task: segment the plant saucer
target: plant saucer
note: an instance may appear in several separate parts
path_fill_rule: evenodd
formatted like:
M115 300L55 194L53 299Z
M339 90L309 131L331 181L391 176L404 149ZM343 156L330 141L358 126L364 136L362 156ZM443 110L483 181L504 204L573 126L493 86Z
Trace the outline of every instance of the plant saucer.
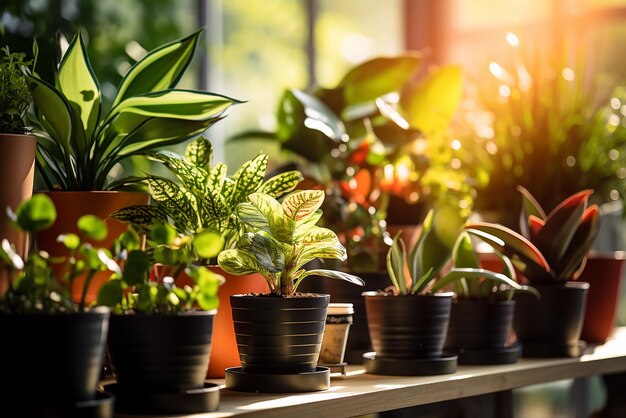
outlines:
M233 367L225 369L225 385L227 389L246 392L273 393L292 393L321 391L328 390L330 386L330 368L318 366L313 372L308 372L288 374L252 373L243 371L243 367Z
M586 341L580 340L575 344L570 344L538 343L528 343L526 342L522 343L522 357L542 358L575 357L581 357L587 345Z
M118 413L141 414L190 414L216 411L219 406L219 385L207 382L205 382L202 388L187 390L183 392L161 393L147 393L138 391L126 391L115 383L104 385L105 390L109 391L115 394L117 399L115 410Z
M56 405L44 406L37 404L36 398L37 394L33 394L33 399L28 403L20 401L12 403L6 402L3 411L8 414L7 416L51 417L70 417L93 418L111 418L114 414L114 406L116 402L116 398L111 392L103 392L97 391L93 400L81 401L68 405Z
M450 374L456 372L458 357L447 353L438 358L428 359L398 359L377 357L375 352L364 353L363 356L366 372L372 374L396 376L420 376Z
M515 364L520 356L521 350L520 345L513 345L508 347L484 349L464 349L458 350L458 363L464 365L485 365L508 364Z

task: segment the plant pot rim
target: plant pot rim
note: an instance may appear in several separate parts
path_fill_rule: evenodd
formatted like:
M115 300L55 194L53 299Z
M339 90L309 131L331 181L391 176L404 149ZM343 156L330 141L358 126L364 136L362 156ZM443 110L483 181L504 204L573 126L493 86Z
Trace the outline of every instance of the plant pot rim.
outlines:
M626 260L626 251L605 251L597 252L595 251L590 253L587 257L588 259L605 260L616 260L621 261Z
M14 312L0 312L0 316L20 316L24 317L28 316L32 317L57 316L79 316L102 315L108 315L111 311L109 307L103 306L97 306L87 310L83 312L69 311L49 312L38 311L26 312L12 313Z
M217 314L217 309L207 310L202 310L198 309L196 310L184 311L173 314L149 313L141 312L137 312L133 311L120 314L121 313L114 313L110 316L115 317L127 317L138 318L171 317L179 317L202 316L208 316Z
M508 305L515 304L515 300L512 299L508 300L501 300L479 299L455 298L453 300L453 304L474 304L497 305Z
M587 282L569 280L571 281L559 282L551 282L532 284L531 285L536 288L560 288L583 289L588 289L591 285Z
M278 300L295 300L293 299L302 300L313 299L331 297L327 294L309 293L309 296L295 296L289 297L270 295L265 294L261 295L245 294L237 294L229 296L233 299L233 297L245 299L255 299Z
M36 139L36 136L32 133L28 133L22 134L18 133L14 133L0 132L0 137L8 137L12 136L15 137L23 137L32 138Z
M111 190L50 190L52 191L44 190L38 190L33 193L42 193L52 195L66 195L75 194L75 195L88 193L91 194L107 195L128 194L145 195L149 195L149 192L137 191Z
M429 293L424 295L420 294L395 295L391 294L380 294L379 291L367 291L360 294L367 298L420 298L451 298L454 296L454 292L450 291L444 292Z

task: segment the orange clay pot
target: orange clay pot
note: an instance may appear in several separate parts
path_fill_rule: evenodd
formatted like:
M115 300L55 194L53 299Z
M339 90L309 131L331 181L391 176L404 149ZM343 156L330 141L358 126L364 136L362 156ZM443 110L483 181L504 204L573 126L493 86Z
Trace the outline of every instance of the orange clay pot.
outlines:
M226 273L218 266L208 266L209 269L225 278L225 282L219 289L219 306L214 320L213 329L212 345L207 377L212 378L224 378L224 368L241 366L235 334L230 301L230 296L236 294L265 293L269 291L266 280L259 274L236 276ZM182 286L193 283L186 274L181 274L176 282L177 286Z
M19 203L31 197L33 189L34 171L34 164L36 152L36 138L32 135L8 134L0 134L0 178L4 183L0 190L0 240L5 239L14 244L18 253L23 257L26 253L26 249L28 244L26 235L14 229L9 223L5 215L6 208L10 207L15 210ZM8 277L4 271L0 271L0 294L4 293L8 287Z
M76 223L81 216L91 214L105 220L108 228L108 237L102 241L89 241L95 246L109 248L117 237L127 229L127 225L113 219L108 218L111 213L127 206L149 204L149 194L140 192L102 191L54 191L45 193L53 200L57 210L57 219L55 223L50 229L37 233L37 241L38 249L47 251L51 256L67 256L68 253L64 246L56 241L57 237L63 233L74 233L80 235ZM89 303L95 300L100 286L109 279L110 272L99 272L93 278L88 288L86 301ZM84 281L84 277L78 277L74 283L72 291L74 300L80 300ZM59 267L57 274L61 274Z

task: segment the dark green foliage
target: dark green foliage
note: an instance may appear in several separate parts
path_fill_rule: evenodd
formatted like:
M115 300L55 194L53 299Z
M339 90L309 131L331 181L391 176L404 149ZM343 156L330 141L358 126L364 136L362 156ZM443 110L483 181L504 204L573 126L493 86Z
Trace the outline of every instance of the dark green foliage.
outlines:
M25 53L16 53L10 52L9 47L6 46L0 49L0 133L23 134L27 133L28 129L25 124L24 117L32 101L31 94L21 69L23 67L32 67L32 61L27 61Z

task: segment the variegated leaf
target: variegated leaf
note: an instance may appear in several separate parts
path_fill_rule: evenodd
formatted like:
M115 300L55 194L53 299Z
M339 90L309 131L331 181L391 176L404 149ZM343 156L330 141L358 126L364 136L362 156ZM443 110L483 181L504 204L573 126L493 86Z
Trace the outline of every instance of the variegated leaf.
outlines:
M263 215L259 209L251 203L247 202L248 203L242 203L238 205L235 212L240 221L244 223L252 228L256 230L260 230L269 232L270 230L269 224L267 220Z
M269 234L261 231L253 236L251 244L251 249L258 263L262 265L266 270L272 273L277 273L283 270L285 266L285 256L283 252L282 244L273 239Z
M253 193L248 197L251 203L258 209L269 224L270 232L277 240L286 243L292 243L294 237L295 227L295 222L285 215L284 211L280 203L275 199L268 195L260 193Z
M199 202L201 213L202 225L204 228L211 227L223 232L226 225L222 225L229 216L231 212L230 207L222 195L216 189L209 188L207 193Z
M226 177L227 172L227 168L226 164L222 163L217 163L210 171L208 182L208 186L213 189L222 192L223 185Z
M261 154L242 165L232 178L235 180L235 187L230 197L229 203L235 205L244 201L248 195L257 191L263 182L268 163L268 158L267 154Z
M237 249L228 249L221 252L218 256L218 263L221 268L228 273L235 275L243 275L255 273L260 273L267 277L268 272L259 264L253 254L249 252Z
M177 154L169 151L160 151L151 155L150 158L157 160L164 164L181 182L186 188L192 190L201 194L205 192L206 186L206 182L208 178L208 173L203 169L195 166L191 163L187 161Z
M198 210L195 198L188 190L170 180L155 176L149 176L147 179L149 191L153 199L161 205L169 215L178 222L183 224L182 227L195 231L198 226Z
M201 136L192 142L186 147L185 154L185 159L192 164L205 170L209 171L210 169L213 153L212 145L209 140Z
M304 220L317 211L323 203L325 195L323 190L304 190L293 193L286 197L282 204L282 207L286 216L297 222Z
M268 180L259 188L258 192L265 193L275 198L278 198L291 191L296 187L298 183L304 179L302 175L299 171L294 170L278 174Z
M167 215L158 206L142 205L135 205L118 210L112 213L110 217L126 224L132 225L138 232L143 234L147 233L152 225L156 223L167 223Z
M299 222L296 222L296 226L295 235L296 239L298 239L309 232L319 221L323 214L322 210L318 208L313 214L306 218L301 219Z
M318 276L347 281L354 284L362 286L365 284L363 280L357 276L347 273L339 271L322 269L316 269L304 272L301 276L301 280L307 277L312 276Z
M344 261L347 259L346 249L338 241L332 245L324 246L320 245L316 246L314 245L310 245L302 247L299 246L296 252L299 252L296 263L296 267L298 268L315 259L321 258L326 259L334 259Z
M226 177L223 182L221 192L224 197L227 201L231 202L231 197L235 189L235 181L230 178Z

